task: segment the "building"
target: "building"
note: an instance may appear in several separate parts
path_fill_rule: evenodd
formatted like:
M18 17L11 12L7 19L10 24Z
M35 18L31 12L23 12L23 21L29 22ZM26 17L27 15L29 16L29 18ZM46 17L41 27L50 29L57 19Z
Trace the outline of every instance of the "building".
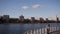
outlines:
M31 17L31 21L30 19L31 22L35 22L35 17Z
M44 20L49 21L49 19L47 18Z
M0 16L0 20L2 17L3 16Z
M44 21L44 20L41 16L39 19L40 21Z
M59 21L59 19L57 15L53 17L52 20L57 21Z
M31 21L34 21L35 19L35 17L31 17Z
M44 22L44 20L41 16L39 19L39 22Z
M57 21L59 21L59 18L57 16Z
M3 15L3 19L9 19L9 15Z
M9 15L3 15L3 21L5 22L9 22Z
M22 15L18 17L20 18L19 19L20 21L24 21L24 16Z

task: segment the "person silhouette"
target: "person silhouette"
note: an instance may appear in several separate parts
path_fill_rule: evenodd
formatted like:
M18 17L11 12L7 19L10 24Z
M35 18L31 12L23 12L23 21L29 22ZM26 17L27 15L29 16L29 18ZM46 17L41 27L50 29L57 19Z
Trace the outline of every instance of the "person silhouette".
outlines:
M47 34L49 34L50 28L50 24L47 24L46 28L47 32Z

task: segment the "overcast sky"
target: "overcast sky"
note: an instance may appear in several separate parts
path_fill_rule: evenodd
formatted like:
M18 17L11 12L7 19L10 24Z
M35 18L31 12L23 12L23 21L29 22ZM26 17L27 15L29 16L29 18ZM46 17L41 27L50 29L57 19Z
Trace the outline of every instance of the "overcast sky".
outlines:
M37 18L38 17L43 17L43 18L55 16L57 14L60 18L60 0L0 0L0 15L10 15L10 17L18 18L19 16L23 14L25 17L26 18L28 18L32 16Z

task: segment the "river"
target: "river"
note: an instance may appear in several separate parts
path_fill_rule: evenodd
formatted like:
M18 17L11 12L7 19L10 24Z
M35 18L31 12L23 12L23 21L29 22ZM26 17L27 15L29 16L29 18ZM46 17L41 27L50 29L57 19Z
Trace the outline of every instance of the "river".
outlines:
M47 23L43 23L33 24L17 24L19 23L15 24L11 23L9 24L0 24L0 34L22 34L26 31L32 29L36 29L44 27L46 27ZM51 27L52 26L56 26L60 27L60 23L49 23Z

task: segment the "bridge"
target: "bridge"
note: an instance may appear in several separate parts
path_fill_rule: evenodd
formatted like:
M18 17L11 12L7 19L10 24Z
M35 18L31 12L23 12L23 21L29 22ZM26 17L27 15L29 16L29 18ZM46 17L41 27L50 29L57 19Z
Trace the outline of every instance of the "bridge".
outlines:
M43 28L31 29L24 32L23 34L47 34L47 32L48 32L46 27L43 27ZM49 33L52 34L60 34L60 27L58 26L53 26L55 25L51 26L50 25L50 29Z

